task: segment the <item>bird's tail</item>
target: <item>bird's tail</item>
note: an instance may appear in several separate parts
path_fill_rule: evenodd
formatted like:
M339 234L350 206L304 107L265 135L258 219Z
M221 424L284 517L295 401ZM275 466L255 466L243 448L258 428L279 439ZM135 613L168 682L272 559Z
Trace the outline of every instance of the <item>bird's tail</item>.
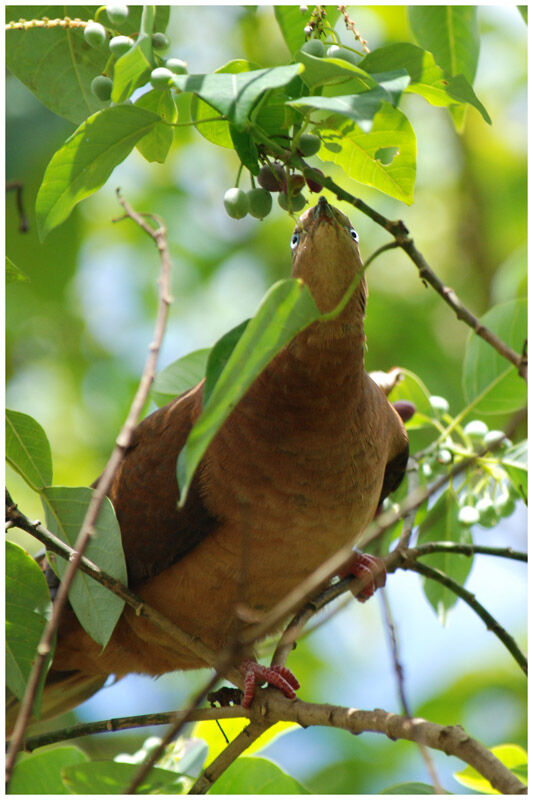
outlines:
M40 720L48 719L72 709L92 696L103 686L108 676L104 675L88 675L76 670L63 672L51 670L47 676L46 682L43 693ZM6 702L6 733L9 738L13 729L20 706L20 700L8 691Z

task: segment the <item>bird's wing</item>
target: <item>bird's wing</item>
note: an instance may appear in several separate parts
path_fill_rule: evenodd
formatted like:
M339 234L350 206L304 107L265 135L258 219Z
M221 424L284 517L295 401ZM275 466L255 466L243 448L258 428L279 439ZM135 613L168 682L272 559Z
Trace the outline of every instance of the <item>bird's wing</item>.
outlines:
M179 493L176 475L177 458L195 421L201 412L203 382L147 417L135 429L131 444L120 466L109 493L118 518L128 570L129 585L133 586L165 570L195 547L220 524L220 520L210 514L205 505L200 492L201 464L192 483L185 506L181 509L177 507Z

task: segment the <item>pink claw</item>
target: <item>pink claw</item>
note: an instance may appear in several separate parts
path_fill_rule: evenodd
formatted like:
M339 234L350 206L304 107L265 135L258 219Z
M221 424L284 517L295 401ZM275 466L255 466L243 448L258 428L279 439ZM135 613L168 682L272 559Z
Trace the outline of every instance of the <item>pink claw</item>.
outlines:
M340 577L345 577L352 574L355 578L367 579L368 581L355 597L361 602L368 600L375 592L379 588L384 587L386 580L386 569L384 561L378 557L356 551L347 567L343 571Z
M291 699L296 696L295 692L300 686L299 682L290 670L283 666L278 666L266 667L252 660L246 660L240 665L240 669L244 676L244 693L241 705L245 708L249 708L254 698L256 685L258 684L267 683L281 690L287 698Z

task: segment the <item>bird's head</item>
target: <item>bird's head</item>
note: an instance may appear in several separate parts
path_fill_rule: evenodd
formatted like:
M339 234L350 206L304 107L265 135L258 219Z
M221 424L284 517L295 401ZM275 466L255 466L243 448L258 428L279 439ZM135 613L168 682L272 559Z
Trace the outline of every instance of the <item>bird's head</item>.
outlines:
M363 266L358 247L358 236L348 217L339 210L329 204L325 197L321 196L316 206L309 209L301 216L296 226L291 239L292 259L292 276L303 280L308 286L320 311L329 312L339 303L357 273L362 271ZM364 312L367 290L363 275L346 310Z

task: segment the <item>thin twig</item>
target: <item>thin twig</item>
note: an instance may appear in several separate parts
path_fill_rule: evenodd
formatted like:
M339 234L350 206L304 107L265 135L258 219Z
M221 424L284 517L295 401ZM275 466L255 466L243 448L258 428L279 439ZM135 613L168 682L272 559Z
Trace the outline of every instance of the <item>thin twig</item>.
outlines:
M170 277L171 263L166 240L166 228L162 225L155 230L149 228L140 217L117 192L117 196L127 215L144 229L154 239L160 255L161 267L159 282L159 302L154 334L139 385L125 422L117 438L115 447L94 491L74 546L74 555L68 566L60 583L49 620L46 625L39 644L19 713L15 725L6 762L6 782L9 780L32 710L35 697L60 619L61 614L68 598L68 594L82 557L93 533L100 509L109 490L116 471L123 458L138 419L148 396L149 389L155 375L155 369L164 332L170 299Z
M422 556L440 552L450 552L472 557L476 554L490 555L524 562L528 562L528 554L520 551L516 551L509 547L501 548L475 544L462 544L454 542L443 541L441 542L431 542L409 548L406 552L409 558L416 560Z
M441 571L426 564L408 558L404 561L401 555L397 568L414 571L440 583L449 589L455 594L463 599L483 621L488 629L498 637L526 675L528 671L527 659L511 635L505 630L476 598L473 594L456 581Z

